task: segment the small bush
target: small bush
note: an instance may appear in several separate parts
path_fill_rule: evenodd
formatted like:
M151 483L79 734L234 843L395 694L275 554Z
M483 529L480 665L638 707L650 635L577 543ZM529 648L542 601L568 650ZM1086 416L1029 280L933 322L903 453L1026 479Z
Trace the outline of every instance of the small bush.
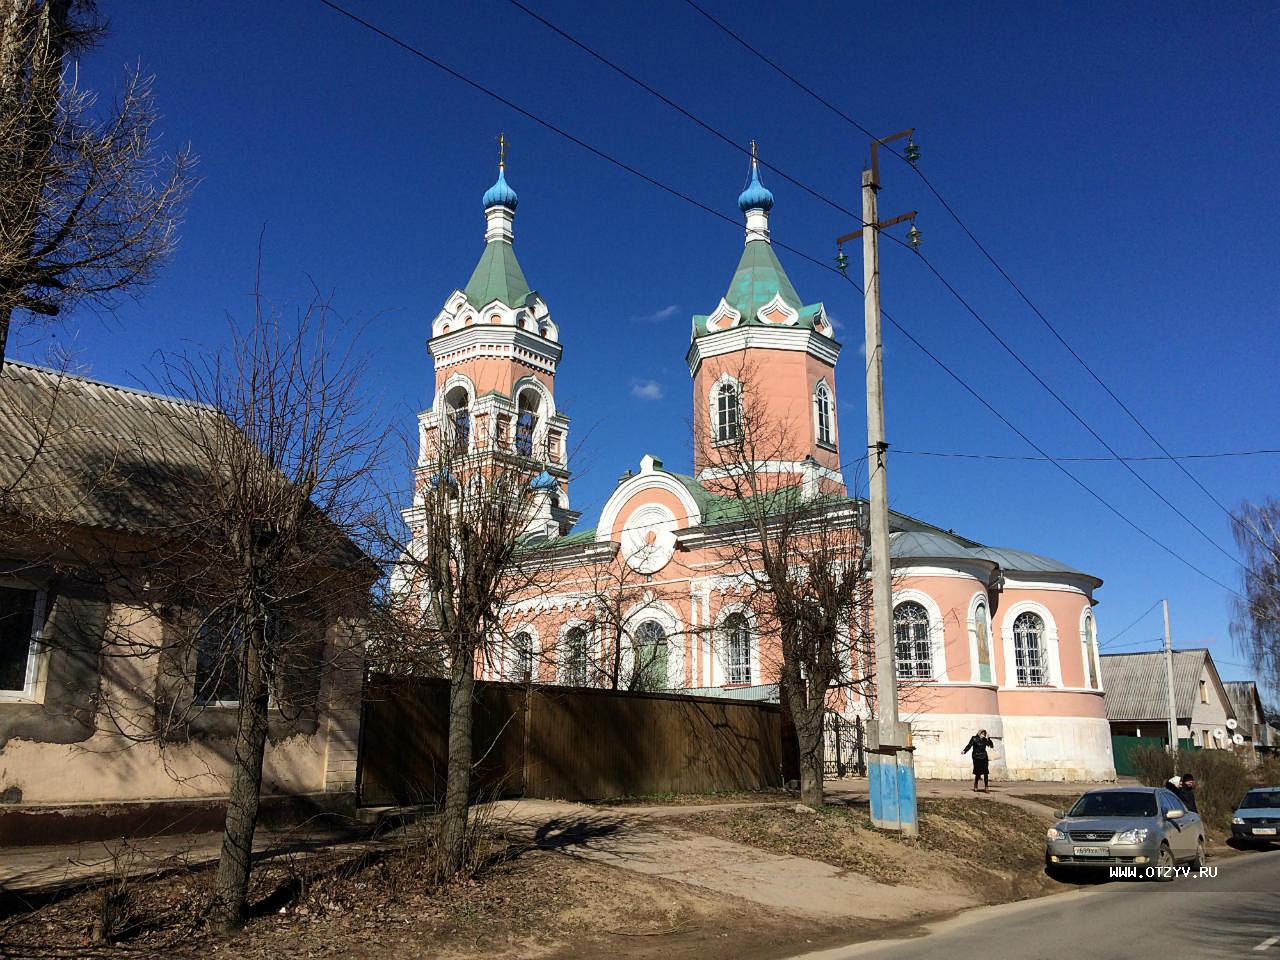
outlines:
M1251 771L1233 751L1219 749L1179 750L1178 765L1180 773L1193 775L1197 782L1195 794L1201 817L1209 827L1224 834L1229 833L1231 814L1249 787L1257 781L1258 769ZM1173 757L1162 747L1144 747L1135 748L1130 757L1141 783L1150 786L1162 786L1174 773Z

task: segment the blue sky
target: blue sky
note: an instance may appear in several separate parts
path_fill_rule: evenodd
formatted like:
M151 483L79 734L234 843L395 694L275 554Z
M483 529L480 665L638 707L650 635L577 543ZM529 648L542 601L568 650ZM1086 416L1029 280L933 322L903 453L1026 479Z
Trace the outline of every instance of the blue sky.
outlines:
M281 303L306 298L314 280L359 325L385 415L407 424L432 394L427 328L447 295L466 281L482 246L481 194L494 178L494 138L500 129L511 139L509 180L520 194L516 247L530 283L547 298L566 344L556 394L582 444L571 497L590 523L619 474L652 451L677 468L689 462L688 316L710 311L724 292L741 248L742 231L654 189L310 1L108 3L111 37L82 67L84 83L109 91L128 62L154 72L166 143L192 142L202 173L177 254L158 282L110 318L76 314L56 330L99 378L150 383L157 350L218 348L229 316L248 317L258 233L266 225L265 290ZM708 9L866 126L884 133L915 125L927 175L1069 340L1175 454L1280 447L1278 214L1280 14L1272 4L1020 4L806 5L700 0ZM747 167L743 156L594 61L503 0L445 4L348 0L348 7L589 142L734 218ZM1170 597L1176 645L1210 645L1225 677L1248 676L1228 637L1229 595L1149 543L1046 463L897 456L891 462L892 506L985 542L1043 552L1104 578L1097 615L1104 642L1162 597ZM763 159L853 207L866 139L734 44L681 0L634 4L533 0L528 5L743 143L757 137ZM983 260L908 169L893 161L884 166L881 215L919 208L926 254L1001 334L1117 449L1136 456L1156 452ZM905 250L885 245L884 306L1049 452L1090 457L1104 451L1016 365ZM886 332L888 436L896 449L1021 455L1032 452L893 329ZM802 297L825 302L845 346L837 376L843 457L853 461L863 446L860 298L834 275L779 251ZM1071 466L1120 510L1219 580L1238 587L1240 571L1113 462ZM828 261L848 219L767 172L775 198L774 238ZM1189 467L1225 504L1276 493L1278 457L1194 461ZM1224 546L1232 547L1225 516L1170 464L1142 463L1137 469ZM1153 648L1161 628L1157 609L1119 640L1127 650ZM39 359L43 345L29 342L14 354Z

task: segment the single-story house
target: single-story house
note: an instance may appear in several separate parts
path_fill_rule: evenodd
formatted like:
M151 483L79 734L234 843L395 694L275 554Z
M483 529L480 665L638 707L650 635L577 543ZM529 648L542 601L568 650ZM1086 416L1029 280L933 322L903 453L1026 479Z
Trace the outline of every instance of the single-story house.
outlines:
M1267 724L1265 711L1258 691L1257 684L1253 681L1227 681L1224 685L1232 703L1237 724L1232 734L1238 734L1250 754L1255 756L1260 751L1270 751L1277 733Z
M1165 653L1157 652L1106 654L1100 658L1104 685L1106 711L1113 736L1156 738L1168 743L1169 701ZM1203 748L1225 748L1232 745L1230 721L1235 719L1234 709L1208 649L1173 650L1172 656L1174 697L1178 740Z
M225 803L238 706L238 681L197 642L179 658L161 610L174 603L170 597L141 600L145 592L129 582L121 558L146 552L157 530L182 522L164 484L184 470L198 469L185 425L216 411L180 400L9 360L0 371L0 844L219 827ZM290 673L288 697L274 689L263 777L263 816L288 817L354 807L363 659L362 624L337 618L306 623L307 643L319 653L315 669Z

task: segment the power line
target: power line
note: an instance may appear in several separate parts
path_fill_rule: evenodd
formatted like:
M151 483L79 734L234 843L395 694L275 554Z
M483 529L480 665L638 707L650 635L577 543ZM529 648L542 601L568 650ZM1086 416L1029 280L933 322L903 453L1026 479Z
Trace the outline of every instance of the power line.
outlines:
M323 5L464 83L599 158L690 204L738 228L739 223L700 201L648 175L524 108L445 64L427 53L344 8L331 0L317 0ZM1071 480L1137 532L1196 573L1237 596L1238 592L1204 571L1140 526L1089 486L1069 471L998 410L939 357L930 350L887 311L881 310L883 317L988 410L1036 451L1052 463ZM860 285L838 269L789 245L774 241L776 245L836 275L862 293Z
M926 257L920 255L921 261L952 296L1023 369L1096 440L1148 490L1217 550L1248 573L1247 567L1120 456L1117 452L1088 421L1032 368ZM514 6L590 56L616 72L738 151L742 149L732 138L671 99L638 77L534 11L520 0L507 0ZM787 180L836 209L853 217L865 226L865 221L835 201L773 166L765 165ZM723 26L694 2L688 0L691 6L727 32L746 47L746 42ZM889 238L910 249L909 245L890 234Z
M1143 456L1090 456L1058 456L1053 459L1065 462L1085 462L1108 463L1120 460L1127 462L1167 462L1172 461L1235 458L1268 455L1280 455L1280 449L1258 449L1252 450L1185 454L1166 456L1147 455ZM890 452L908 455L982 460L1043 462L1046 458L1037 456L1023 455L1004 455L983 453L913 450L895 448Z
M982 254L1065 349L1161 452L1234 523L1236 516L1168 450L1137 415L1107 384L1067 340L973 232L917 164L910 162L892 146L881 144L882 148L907 163L928 190ZM756 57L853 127L872 139L878 139L867 128L793 75L692 0L685 0L690 7ZM1261 538L1256 531L1249 531L1261 542Z
M1106 640L1101 642L1099 646L1106 646L1112 644L1143 620L1162 602L1158 599L1137 618L1125 628Z

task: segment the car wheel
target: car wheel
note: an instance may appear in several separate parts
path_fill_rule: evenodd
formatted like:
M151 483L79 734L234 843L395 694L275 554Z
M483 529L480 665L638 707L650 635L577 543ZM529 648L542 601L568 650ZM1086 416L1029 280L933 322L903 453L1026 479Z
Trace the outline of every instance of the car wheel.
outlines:
M1189 865L1194 870L1197 872L1205 866L1205 845L1203 837L1198 839L1195 854Z
M1156 866L1157 870L1156 879L1160 882L1171 882L1174 878L1176 862L1171 850L1167 843L1162 843L1158 854Z

